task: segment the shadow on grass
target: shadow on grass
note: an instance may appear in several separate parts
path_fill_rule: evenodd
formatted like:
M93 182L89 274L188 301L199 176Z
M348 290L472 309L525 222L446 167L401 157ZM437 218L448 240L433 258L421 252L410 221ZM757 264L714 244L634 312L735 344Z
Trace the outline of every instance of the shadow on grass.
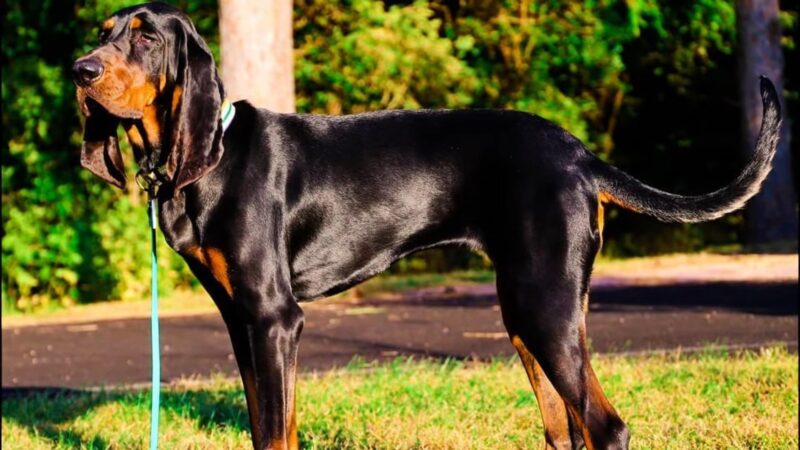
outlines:
M72 448L109 448L109 443L99 436L84 437L76 430L69 426L75 419L88 411L105 403L108 399L106 395L95 392L61 388L34 388L23 387L19 388L2 388L3 418L16 424L27 428L29 433L45 439L54 446L58 444Z
M41 387L2 388L2 415L5 420L26 428L29 433L45 439L49 445L74 448L104 449L118 446L108 442L103 435L82 431L78 423L81 417L90 416L93 412L107 404L117 404L126 409L140 410L142 415L149 418L150 398L149 391L104 391ZM205 431L227 428L235 432L251 432L243 392L238 387L210 390L161 391L161 428L168 427L168 421L176 416L193 421L198 430ZM147 440L150 431L146 428L141 430L142 439Z

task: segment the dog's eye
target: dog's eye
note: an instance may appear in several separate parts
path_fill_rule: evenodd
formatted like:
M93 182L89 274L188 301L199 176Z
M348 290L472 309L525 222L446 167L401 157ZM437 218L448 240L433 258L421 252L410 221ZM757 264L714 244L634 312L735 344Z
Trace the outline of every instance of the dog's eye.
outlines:
M135 33L133 36L133 40L135 44L140 45L145 45L153 43L155 40L155 36L144 33Z

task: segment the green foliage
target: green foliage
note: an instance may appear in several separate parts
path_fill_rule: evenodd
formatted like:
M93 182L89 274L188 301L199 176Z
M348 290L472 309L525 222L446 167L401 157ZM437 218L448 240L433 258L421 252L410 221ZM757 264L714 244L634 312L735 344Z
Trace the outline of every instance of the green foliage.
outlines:
M80 124L69 68L73 60L91 48L97 36L97 24L109 14L128 3L121 1L104 1L94 6L70 7L67 3L35 2L13 2L8 5L4 30L2 96L3 153L2 180L2 284L3 308L27 309L44 306L51 301L62 303L112 298L140 297L148 286L149 238L143 201L135 189L125 193L111 189L79 168ZM188 282L188 274L174 254L163 249L161 255L166 289Z
M651 66L657 76L662 76L681 93L685 93L696 75L705 75L716 66L713 53L731 54L734 49L736 41L736 19L734 3L730 0L677 1L661 6L655 0L644 1L642 12L643 18L648 23L646 37L653 39L650 48L639 56L642 64Z
M504 2L467 1L454 15L443 2L419 2L386 8L379 2L368 0L332 1L304 0L296 3L295 20L296 69L298 109L307 112L346 113L377 109L435 107L486 107L509 108L537 113L566 127L593 147L610 151L610 119L604 111L616 108L626 87L619 77L625 66L622 61L622 44L636 36L637 11L625 9L622 2L597 3L508 1ZM626 12L622 17L612 16L612 10L622 8Z
M426 3L418 2L403 7L393 6L387 9L381 3L369 0L335 1L303 0L296 2L295 25L297 108L301 111L335 114L359 112L380 109L414 109L424 107L469 107L477 81L471 69L455 55L453 41L439 35L440 20L433 18L433 11Z
M62 62L47 49L41 48L44 40L60 41L73 34L63 26L53 26L52 19L40 17L37 4L9 5L4 31L2 96L3 104L3 155L3 303L7 301L7 295L18 301L17 306L25 306L24 301L42 302L49 298L77 298L78 269L84 260L78 248L81 232L88 228L81 219L88 212L73 200L81 194L77 179L69 172L63 171L74 152L64 150L75 145L72 136L77 124L73 106L64 92L69 90L69 78L65 76Z
M465 1L462 8L446 22L444 33L455 40L459 57L473 67L481 82L473 106L506 108L532 112L558 123L579 137L591 147L606 153L611 149L610 134L622 94L627 88L620 76L624 69L622 58L622 44L636 35L637 11L622 2L571 2L518 0L499 2ZM614 14L619 9L625 14Z

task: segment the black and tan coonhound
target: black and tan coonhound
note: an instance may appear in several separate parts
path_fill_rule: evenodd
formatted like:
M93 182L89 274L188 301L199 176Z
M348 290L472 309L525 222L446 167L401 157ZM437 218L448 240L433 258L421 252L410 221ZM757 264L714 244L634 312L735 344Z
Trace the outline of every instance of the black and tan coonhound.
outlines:
M591 269L602 242L603 205L609 202L669 222L705 222L737 209L756 193L770 170L780 125L780 110L774 85L764 77L760 82L765 114L752 160L731 184L707 195L681 196L654 189L596 158L569 132L535 115L503 110L467 110L387 111L337 117L272 113L242 101L223 109L225 95L212 55L187 16L173 7L155 3L122 9L103 23L98 47L74 63L73 71L85 123L81 163L102 179L122 189L127 181L115 130L123 126L139 166L159 179L159 224L169 245L181 254L216 303L227 326L243 382L255 449L298 448L295 393L298 342L305 320L299 303L338 293L384 270L394 261L417 250L455 243L484 251L494 262L503 321L525 368L541 408L547 448L627 448L628 429L603 393L590 364L586 345L585 322Z

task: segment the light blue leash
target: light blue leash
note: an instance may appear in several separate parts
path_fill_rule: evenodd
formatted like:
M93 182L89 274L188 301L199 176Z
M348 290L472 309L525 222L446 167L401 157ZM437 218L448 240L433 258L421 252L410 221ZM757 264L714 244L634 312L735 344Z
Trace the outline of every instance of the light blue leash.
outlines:
M150 450L158 450L158 438L160 403L160 381L161 377L160 356L160 339L158 305L158 271L156 245L157 215L156 190L159 183L157 175L140 170L136 175L135 179L140 188L147 193L148 203L148 219L151 237L151 369L151 413L150 436Z
M151 232L151 353L152 357L151 402L150 450L156 450L158 446L158 436L160 401L160 337L158 307L158 272L156 246L156 200L152 186L148 188L148 197L149 201L148 210L149 221Z
M158 221L156 217L156 192L159 182L158 176L154 173L141 170L136 174L136 182L141 190L147 192L147 220L150 225L150 353L151 357L150 402L150 450L158 450L158 419L161 402L161 349L158 322L158 258L156 254L156 229Z

